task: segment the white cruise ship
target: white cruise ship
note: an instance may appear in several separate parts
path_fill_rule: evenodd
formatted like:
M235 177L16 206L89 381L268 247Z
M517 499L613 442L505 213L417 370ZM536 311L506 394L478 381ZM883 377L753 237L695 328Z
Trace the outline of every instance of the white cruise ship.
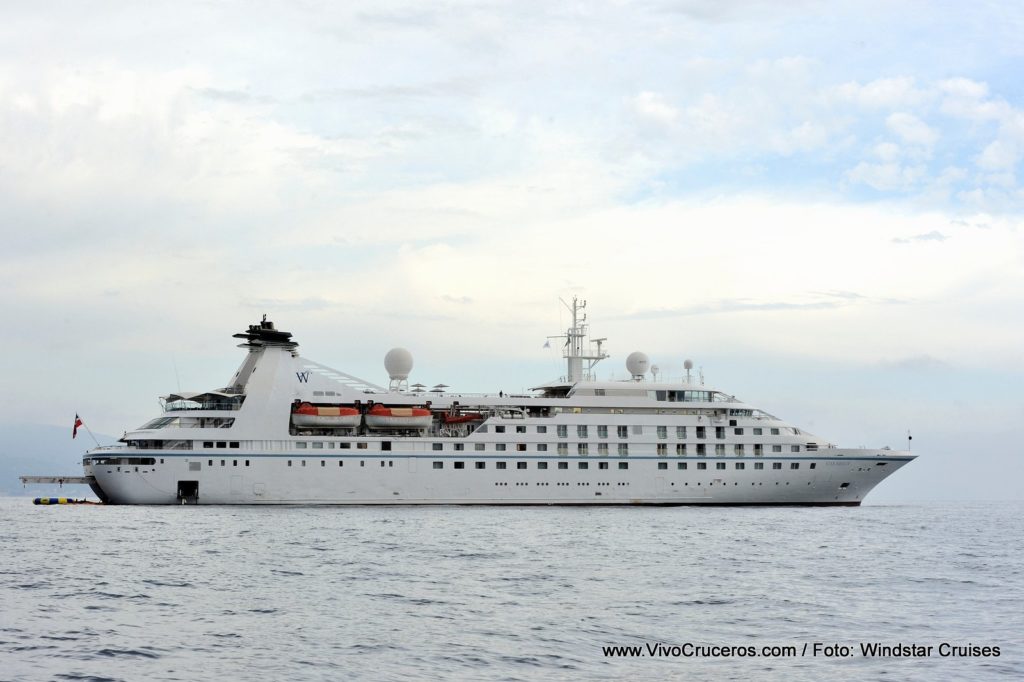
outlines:
M567 376L534 388L529 395L473 395L408 383L413 357L404 349L392 349L384 360L391 384L378 386L303 358L291 336L266 319L234 337L243 339L244 360L227 387L196 393L178 392L162 398L163 414L123 436L118 446L92 448L83 459L85 475L100 499L113 504L268 504L651 505L858 505L878 483L914 458L907 450L841 448L688 376L677 382L650 381L647 356L635 352L628 357L629 381L596 381L592 369L604 357L603 339L588 340L584 301L572 300L572 325L563 336Z

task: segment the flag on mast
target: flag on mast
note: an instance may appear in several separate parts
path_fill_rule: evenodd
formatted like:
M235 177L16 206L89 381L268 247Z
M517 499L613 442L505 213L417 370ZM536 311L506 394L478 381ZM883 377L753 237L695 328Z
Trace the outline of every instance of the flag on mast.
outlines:
M72 439L76 438L78 428L84 424L77 413L76 414L73 428Z

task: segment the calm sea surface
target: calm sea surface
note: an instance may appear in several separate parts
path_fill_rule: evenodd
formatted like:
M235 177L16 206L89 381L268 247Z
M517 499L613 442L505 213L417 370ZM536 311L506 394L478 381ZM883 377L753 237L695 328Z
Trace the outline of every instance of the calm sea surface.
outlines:
M34 507L29 499L0 499L0 678L7 680L114 680L665 679L1021 679L1024 675L1024 503L869 506L858 508L470 508ZM931 657L864 657L859 643L931 645ZM683 644L755 648L757 657L681 655ZM941 644L1000 647L1000 657L941 657ZM851 647L851 654L813 656L814 642ZM605 655L604 646L641 646L643 656ZM769 646L780 646L780 656L760 655Z

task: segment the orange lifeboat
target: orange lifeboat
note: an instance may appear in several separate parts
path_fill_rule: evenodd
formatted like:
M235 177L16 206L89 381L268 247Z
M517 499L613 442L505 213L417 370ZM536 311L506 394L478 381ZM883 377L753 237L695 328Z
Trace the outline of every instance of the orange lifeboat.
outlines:
M432 418L431 411L423 408L389 407L381 405L376 405L366 413L366 424L368 428L375 429L427 429L431 424Z
M361 416L357 409L346 407L322 407L314 406L308 403L302 403L293 410L293 421L296 426L303 427L356 427L360 424Z

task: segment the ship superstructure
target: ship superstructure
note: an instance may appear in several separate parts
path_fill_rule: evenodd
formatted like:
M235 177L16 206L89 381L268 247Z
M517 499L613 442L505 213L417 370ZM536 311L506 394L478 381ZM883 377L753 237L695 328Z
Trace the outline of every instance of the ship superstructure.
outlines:
M91 449L82 460L87 478L101 500L119 504L472 504L657 505L714 504L858 505L874 486L915 457L907 451L841 448L714 388L688 374L680 382L648 381L648 357L636 352L627 358L628 381L597 381L592 368L606 356L603 339L587 340L585 303L575 298L569 306L573 321L563 336L567 375L522 394L468 394L408 385L413 356L403 349L392 349L384 359L390 380L386 388L302 358L295 340L266 319L238 335L246 357L226 387L204 392L176 392L162 398L163 413L140 428L127 432L118 445Z

